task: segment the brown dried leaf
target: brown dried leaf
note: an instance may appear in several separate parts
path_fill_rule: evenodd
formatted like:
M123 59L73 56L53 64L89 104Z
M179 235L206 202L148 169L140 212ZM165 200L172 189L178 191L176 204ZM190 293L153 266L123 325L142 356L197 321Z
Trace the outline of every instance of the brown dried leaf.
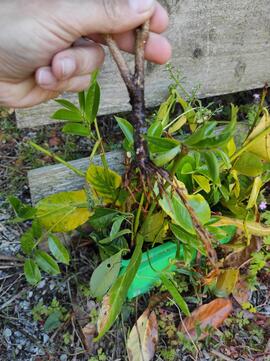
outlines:
M196 338L196 328L198 324L202 331L200 338L201 339L205 338L208 334L205 330L205 328L210 326L214 328L220 327L224 321L229 315L232 310L232 304L230 300L222 298L218 298L207 304L201 306L193 311L190 317L185 318L182 324L179 325L180 331L186 333L188 338L192 337L192 339Z
M244 277L243 277L239 279L233 292L233 296L237 302L241 305L245 303L250 299L251 295L251 291L249 288L249 287L248 283Z
M110 308L111 308L109 301L110 299L109 295L106 295L103 297L102 306L100 310L98 319L97 324L97 328L99 334L102 329L103 329L108 320Z
M93 324L89 323L84 327L83 326L82 331L84 338L84 344L85 348L89 351L93 348L93 341L96 331L96 326Z
M224 267L232 267L237 268L244 264L245 262L249 260L252 254L252 253L256 252L260 250L263 244L263 240L261 237L253 236L250 241L250 245L240 251L231 253L225 258L224 263Z
M233 291L238 280L239 276L239 269L235 268L229 268L227 269L222 271L217 280L216 288L219 293L220 291L220 294L216 294L219 296L221 295L225 296L229 296Z
M155 313L147 308L144 312L139 318L136 323L133 327L130 333L127 343L127 348L129 361L150 361L154 357L155 353L156 346L158 341L158 328L157 319Z

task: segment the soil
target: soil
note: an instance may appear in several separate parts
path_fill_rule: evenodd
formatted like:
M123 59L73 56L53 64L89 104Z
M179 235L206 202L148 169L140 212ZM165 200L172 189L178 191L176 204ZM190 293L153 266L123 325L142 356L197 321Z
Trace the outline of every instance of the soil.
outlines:
M68 267L63 267L61 276L56 277L45 276L36 288L31 287L24 279L19 238L30 224L18 225L11 222L13 215L7 199L8 195L15 195L25 202L30 204L30 196L27 181L27 170L53 163L51 158L39 155L27 146L27 140L32 140L50 149L68 160L88 156L91 143L81 139L63 136L59 125L54 125L45 128L17 130L14 114L3 111L0 114L0 361L74 361L78 360L87 361L117 361L128 360L125 345L126 337L136 318L146 307L150 295L142 297L138 300L125 306L121 318L110 332L97 344L92 342L99 304L91 298L88 284L92 272L99 262L97 249L81 233L74 236L70 245L72 256L72 264ZM234 311L227 323L205 341L196 343L197 352L191 352L188 346L180 342L175 336L180 319L177 309L165 300L160 303L156 311L160 319L160 333L156 361L185 360L236 360L241 361L250 360L270 360L270 302L270 276L265 270L259 274L259 286L252 294L250 301L257 309L255 313L244 312L234 300ZM231 102L241 104L245 113L245 105L253 103L259 90L203 100L204 105L213 102L219 106L223 105L226 112ZM111 139L106 148L111 149L121 142L121 134L112 116L101 118L104 139ZM61 321L57 327L50 332L44 329L46 318L58 310L61 314ZM89 323L91 331L87 340L83 339L82 328Z

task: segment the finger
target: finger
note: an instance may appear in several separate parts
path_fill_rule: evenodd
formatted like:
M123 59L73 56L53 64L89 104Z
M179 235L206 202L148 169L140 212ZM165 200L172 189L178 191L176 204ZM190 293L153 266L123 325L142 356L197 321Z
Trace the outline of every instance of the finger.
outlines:
M76 24L76 28L80 31L81 35L85 35L93 33L116 33L128 31L137 27L153 16L153 15L158 8L156 0L103 0L101 1L94 0L80 1L79 5L72 2L68 7L64 0L60 9L58 0L55 5L55 11L62 16L66 23Z
M159 64L164 64L170 59L172 50L170 44L166 38L161 35L154 33L150 33L149 38L146 44L145 53L145 58L149 61ZM135 41L135 37L133 32L127 32L119 35L114 35L114 38L117 42L120 49L127 52L132 53L134 52ZM103 38L99 35L95 35L90 37L95 41L100 42L103 44L105 43Z
M89 74L101 66L104 60L104 51L101 46L89 41L85 42L82 46L82 41L80 46L75 46L58 53L53 57L51 68L52 68L52 72L56 79L61 80L67 79L76 76Z
M36 81L39 86L43 89L49 91L60 92L78 92L88 88L91 78L90 72L89 74L76 76L63 80L58 80L54 75L51 67L45 67L40 69L36 73Z

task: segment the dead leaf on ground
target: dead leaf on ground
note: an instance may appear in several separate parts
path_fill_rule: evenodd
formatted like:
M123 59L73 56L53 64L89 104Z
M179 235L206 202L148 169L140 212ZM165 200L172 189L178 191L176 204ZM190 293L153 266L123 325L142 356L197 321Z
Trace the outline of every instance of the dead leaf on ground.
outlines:
M96 331L96 327L94 324L90 323L89 323L84 327L82 328L82 332L84 339L84 345L87 351L90 351L93 347L93 341Z
M239 269L237 268L227 268L229 269L222 270L217 280L216 289L221 294L217 294L217 296L229 296L233 291L234 290L239 277Z
M109 302L110 298L108 294L103 297L102 306L100 310L98 319L97 326L97 327L98 332L99 334L106 324L108 320L110 308L111 307Z
M261 237L253 236L250 241L250 245L240 251L231 253L225 258L224 263L224 267L233 267L237 268L244 264L246 262L251 258L252 253L257 252L260 250L263 244L263 240Z
M234 290L232 294L233 294L234 299L241 305L247 302L250 298L252 293L249 287L248 283L244 277L241 277L238 281Z
M179 326L181 332L186 333L187 338L195 339L197 326L199 326L202 332L199 338L200 340L208 336L208 332L204 330L210 326L213 328L219 328L232 311L232 302L228 299L218 298L207 304L201 306L193 311L189 317L185 318L183 322Z
M218 276L219 276L221 271L217 268L216 268L206 275L202 281L202 284L205 285L209 285L214 281L215 281Z
M154 311L150 312L151 311L147 308L144 312L139 318L136 323L133 327L128 338L127 344L127 348L129 361L150 361L154 357L155 353L156 346L158 342L158 328L157 319Z

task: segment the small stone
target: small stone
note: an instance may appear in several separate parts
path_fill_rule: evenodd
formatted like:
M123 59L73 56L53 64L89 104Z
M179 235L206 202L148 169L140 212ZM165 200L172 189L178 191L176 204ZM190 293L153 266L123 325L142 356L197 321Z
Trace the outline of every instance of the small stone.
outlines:
M12 333L11 329L7 328L6 328L3 333L3 334L5 338L10 338L12 334Z
M33 294L33 291L30 291L28 294L28 298L32 298Z
M46 344L49 340L49 336L47 334L43 334L43 344Z
M46 282L47 281L43 280L38 284L37 288L40 289L44 288L46 284Z
M66 354L62 354L60 357L60 361L67 361L68 358Z
M49 288L51 289L49 290L53 290L55 287L55 283L54 282L50 282Z

